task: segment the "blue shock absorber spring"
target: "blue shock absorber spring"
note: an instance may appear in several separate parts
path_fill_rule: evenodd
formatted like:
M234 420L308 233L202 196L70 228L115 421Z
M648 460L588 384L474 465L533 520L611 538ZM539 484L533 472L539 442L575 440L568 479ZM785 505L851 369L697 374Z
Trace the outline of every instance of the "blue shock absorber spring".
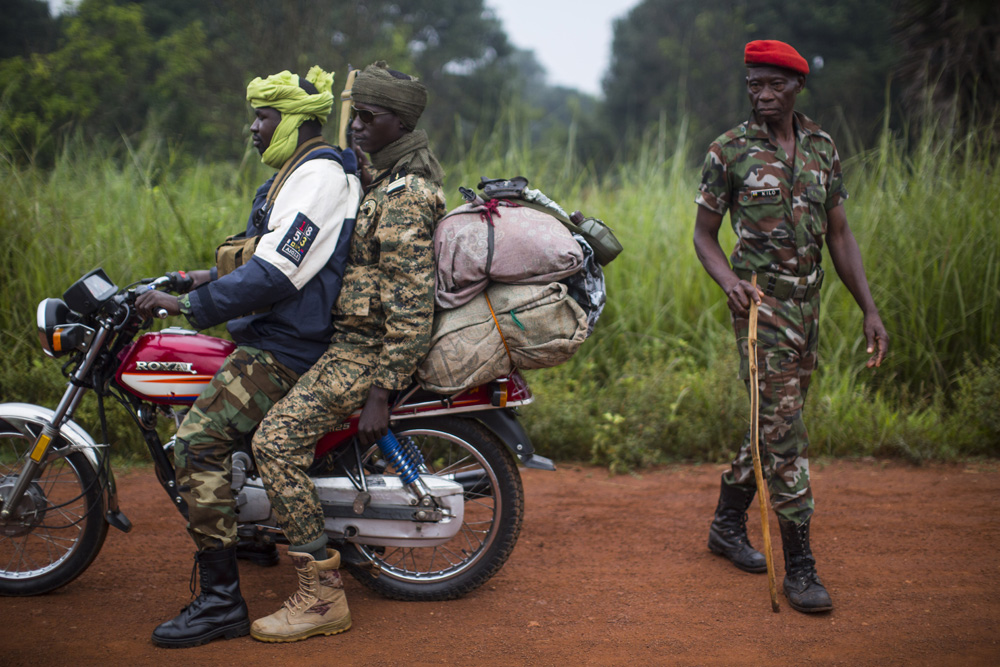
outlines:
M417 468L425 468L426 464L423 456L412 437L408 436L405 436L400 443L400 444L406 451Z
M416 465L406 448L401 445L390 430L386 435L381 438L378 443L383 455L395 468L400 475L404 484L410 484L416 481L419 477Z

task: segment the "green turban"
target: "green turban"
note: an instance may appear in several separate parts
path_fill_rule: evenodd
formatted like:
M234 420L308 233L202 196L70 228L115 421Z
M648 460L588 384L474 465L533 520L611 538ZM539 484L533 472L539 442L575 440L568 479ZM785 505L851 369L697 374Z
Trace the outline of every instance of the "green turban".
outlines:
M299 85L300 78L286 70L263 79L259 77L249 83L247 89L247 99L254 108L270 107L278 111L283 115L275 131L270 144L262 155L262 162L277 169L293 154L298 144L298 129L306 120L316 120L321 123L325 123L333 106L332 88L334 76L317 66L312 66L305 80L314 85L318 93L310 94Z
M371 104L391 110L400 119L407 130L413 130L427 103L427 89L417 78L389 69L385 61L378 61L364 69L356 78L352 88L352 99L363 104Z

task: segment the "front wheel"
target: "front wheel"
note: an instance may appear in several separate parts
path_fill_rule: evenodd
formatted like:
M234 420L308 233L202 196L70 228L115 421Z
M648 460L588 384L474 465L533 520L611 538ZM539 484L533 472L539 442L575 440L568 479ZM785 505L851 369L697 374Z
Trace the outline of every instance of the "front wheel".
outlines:
M87 568L99 552L107 533L102 490L94 467L84 454L78 451L64 456L50 456L22 497L11 517L0 521L0 596L25 596L42 594L68 584ZM36 437L44 425L41 420L0 415L0 498L6 499L13 489Z
M464 498L465 504L463 526L450 541L440 546L408 548L353 545L364 561L373 561L381 568L377 577L368 569L353 567L349 570L362 584L390 598L412 601L448 600L457 598L481 586L501 568L513 550L519 534L523 517L523 489L521 479L512 455L496 435L474 420L457 418L441 418L418 425L401 424L394 432L399 440L410 439L424 457L425 466L421 471L422 476L433 474L462 484L465 488ZM366 453L366 465L377 465L381 454L376 446Z

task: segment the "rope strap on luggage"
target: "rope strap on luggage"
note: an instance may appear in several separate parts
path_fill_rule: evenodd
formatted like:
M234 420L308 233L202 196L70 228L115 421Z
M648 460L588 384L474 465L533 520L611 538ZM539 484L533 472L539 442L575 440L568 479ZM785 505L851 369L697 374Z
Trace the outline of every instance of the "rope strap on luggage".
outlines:
M488 294L484 293L484 295L494 321L495 325L503 343L507 355L511 363L512 369L516 369L517 367L513 360L508 344L501 329L496 315Z

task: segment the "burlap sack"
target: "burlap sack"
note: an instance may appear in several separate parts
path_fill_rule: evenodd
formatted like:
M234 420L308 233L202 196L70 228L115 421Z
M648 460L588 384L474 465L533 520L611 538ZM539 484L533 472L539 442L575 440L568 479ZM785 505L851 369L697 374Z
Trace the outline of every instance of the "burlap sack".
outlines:
M438 223L434 237L436 264L436 306L443 309L455 308L469 302L473 297L482 292L490 281L513 284L544 284L562 279L579 271L583 264L583 251L563 224L549 214L524 206L516 206L498 199L499 204L495 213L488 213L493 222L493 253L489 256L489 226L485 207L466 204L455 209Z
M566 285L559 283L543 285L511 285L494 283L461 308L436 312L430 351L416 372L416 379L424 388L441 393L452 393L490 381L512 372L511 358L518 369L526 369L551 367L567 361L586 339L588 327L586 314L568 294ZM487 294L511 353L508 357L487 302Z

